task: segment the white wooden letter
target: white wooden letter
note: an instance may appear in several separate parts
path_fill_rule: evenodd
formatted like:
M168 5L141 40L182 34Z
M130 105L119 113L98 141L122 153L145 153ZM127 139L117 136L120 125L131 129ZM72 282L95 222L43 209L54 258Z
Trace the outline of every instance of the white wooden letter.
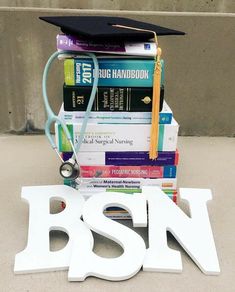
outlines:
M84 202L85 202L82 196L73 188L63 185L54 185L50 186L44 186L22 187L22 198L29 202L29 223L27 247L21 252L16 255L15 260L14 273L25 273L67 269L70 261L71 248L74 236L79 239L79 234L82 234L82 240L86 240L86 245L91 246L93 245L93 237L91 232L80 219ZM69 240L66 246L62 250L50 252L49 232L53 230L58 230L66 232L69 236ZM64 201L66 205L65 209L61 212L57 214L50 214L50 200L53 199Z
M116 258L106 258L98 256L92 251L92 247L88 245L79 246L74 240L74 242L69 271L68 279L71 281L82 281L89 276L93 276L105 279L117 281L130 278L138 272L142 266L146 251L145 243L141 237L134 231L106 217L103 213L104 209L110 206L118 206L122 208L127 209L132 216L134 226L139 227L147 226L147 222L146 201L145 197L139 194L135 194L131 196L120 193L102 193L94 195L86 201L83 211L83 220L92 230L118 243L122 247L124 251L122 255Z
M177 206L157 187L143 187L142 193L145 194L148 202L149 220L149 248L146 253L146 257L143 266L143 271L182 272L182 264L180 252L170 249L167 244L167 238L166 231L171 232L185 250L204 273L212 275L220 273L220 270L215 245L207 211L206 202L212 199L211 191L207 189L196 189L184 188L180 189L181 198L189 202L191 217L189 217Z

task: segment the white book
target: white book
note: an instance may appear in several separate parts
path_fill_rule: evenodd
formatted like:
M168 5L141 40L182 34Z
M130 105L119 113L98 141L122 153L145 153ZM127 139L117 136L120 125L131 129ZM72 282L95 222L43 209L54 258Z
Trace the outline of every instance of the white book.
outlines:
M107 112L91 111L89 117L89 123L112 124L129 124L133 123L140 124L150 124L151 122L152 112L111 112L113 111ZM65 111L62 103L59 113L59 118L61 118L67 122L75 123L78 122L82 122L85 116L85 111ZM173 114L171 109L164 99L162 110L159 114L159 124L168 124L171 122Z
M127 151L149 151L150 143L151 124L102 124L88 123L86 129L84 137L79 151L82 152ZM179 125L173 118L171 124L159 124L158 147L157 151L176 151ZM62 127L57 122L55 125L55 130L57 146L60 152L71 152L71 146L64 134ZM83 123L66 123L71 134L74 143L76 148L80 135L80 130Z
M76 187L83 196L88 197L98 192L104 192L108 189L142 189L143 186L157 186L164 190L168 189L169 190L175 190L177 187L177 178L161 178L157 179L137 178L121 178L123 179L117 178L83 178L76 180L77 185Z

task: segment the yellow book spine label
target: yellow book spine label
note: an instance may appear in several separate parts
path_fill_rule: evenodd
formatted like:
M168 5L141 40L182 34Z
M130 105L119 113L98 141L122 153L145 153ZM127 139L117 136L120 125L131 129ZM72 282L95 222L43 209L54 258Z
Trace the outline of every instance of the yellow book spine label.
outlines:
M75 79L74 64L74 60L72 59L66 59L64 62L64 76L65 84L68 85L75 85Z

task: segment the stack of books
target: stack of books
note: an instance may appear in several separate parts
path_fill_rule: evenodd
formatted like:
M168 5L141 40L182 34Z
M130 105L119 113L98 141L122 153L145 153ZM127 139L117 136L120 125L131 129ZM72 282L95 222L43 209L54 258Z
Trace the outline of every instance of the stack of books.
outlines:
M59 34L57 38L57 50L78 51L78 56L70 55L64 55L64 71L63 102L59 115L66 123L71 134L75 145L78 141L82 124L92 87L94 66L93 61L86 56L79 56L80 51L97 53L99 68L99 78L97 92L83 140L77 159L81 169L81 177L73 181L65 179L64 183L77 189L86 197L105 191L123 192L128 194L140 193L143 185L159 186L173 201L177 202L177 180L176 176L179 154L177 150L177 142L179 125L174 119L172 111L164 98L164 61L161 60L162 69L161 80L159 124L158 145L158 157L154 160L149 159L153 83L154 61L156 46L155 42L125 43L98 43L81 40L73 36ZM57 146L64 160L68 160L72 156L71 147L65 136L61 126L56 123L55 128ZM110 207L104 212L110 217L117 219L125 219L130 217L126 210Z

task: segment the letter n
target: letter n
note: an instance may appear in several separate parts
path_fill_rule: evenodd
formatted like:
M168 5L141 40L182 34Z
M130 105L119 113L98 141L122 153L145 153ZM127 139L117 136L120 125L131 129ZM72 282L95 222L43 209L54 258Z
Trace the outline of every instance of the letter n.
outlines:
M189 202L191 217L189 217L176 205L157 187L143 187L143 193L147 197L149 216L149 245L143 266L143 271L182 272L182 264L180 252L169 248L167 244L167 230L171 233L204 273L213 275L219 273L220 270L215 245L207 211L206 202L212 199L211 191L207 189L194 189L186 188L180 189L181 198Z

